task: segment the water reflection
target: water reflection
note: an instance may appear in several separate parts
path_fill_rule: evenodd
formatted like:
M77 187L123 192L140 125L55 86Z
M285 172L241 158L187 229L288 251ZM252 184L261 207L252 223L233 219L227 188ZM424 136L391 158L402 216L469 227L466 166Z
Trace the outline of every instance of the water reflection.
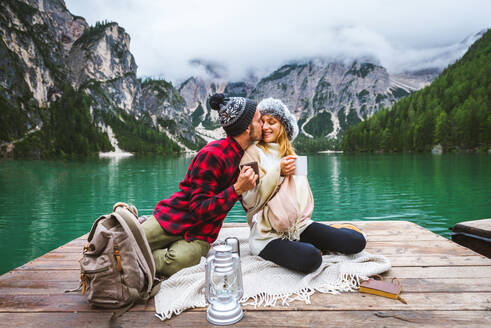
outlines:
M490 188L490 164L488 155L446 155L437 157L422 155L337 155L334 160L329 157L324 160L329 166L327 175L325 167L316 164L317 158L312 159L309 172L309 178L316 201L315 205L314 218L333 220L352 220L409 219L430 228L434 226L436 232L438 224L432 222L445 222L446 226L451 226L451 222L481 218L489 216L491 205L488 199Z
M329 156L330 162L329 160L331 175L330 173L332 188L332 193L335 201L338 202L341 200L340 187L339 189L340 185L339 178L340 180L339 171L339 157L337 156Z
M110 158L79 161L0 161L0 236L2 243L0 273L19 265L87 232L96 218L102 214L111 212L114 202L123 201L135 204L142 214L150 214L157 202L178 190L178 185L185 175L192 158L130 157L117 160ZM491 217L491 156L487 155L377 155L321 154L308 156L309 180L314 195L315 207L313 218L319 220L409 220L448 237L448 228L457 222ZM238 202L229 213L226 222L245 222L245 213Z

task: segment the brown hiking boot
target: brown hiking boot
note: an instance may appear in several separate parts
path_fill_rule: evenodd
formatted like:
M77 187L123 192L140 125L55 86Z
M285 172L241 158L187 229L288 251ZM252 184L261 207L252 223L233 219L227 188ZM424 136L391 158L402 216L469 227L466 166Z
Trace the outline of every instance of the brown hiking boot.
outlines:
M364 236L365 240L367 240L367 237L365 233L360 230L362 229L360 229L354 225L346 223L341 223L343 224L331 224L330 226L334 228L340 229L343 228L354 230L360 233Z

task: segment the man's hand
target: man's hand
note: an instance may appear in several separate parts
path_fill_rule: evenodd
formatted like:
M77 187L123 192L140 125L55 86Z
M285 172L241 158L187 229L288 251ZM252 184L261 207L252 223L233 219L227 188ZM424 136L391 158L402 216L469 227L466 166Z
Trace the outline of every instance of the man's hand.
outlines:
M295 162L296 158L297 157L293 155L290 155L283 157L280 162L281 176L293 175L295 171L296 167Z
M235 184L233 185L236 192L239 195L255 187L258 176L250 166L243 166L239 174L239 176Z

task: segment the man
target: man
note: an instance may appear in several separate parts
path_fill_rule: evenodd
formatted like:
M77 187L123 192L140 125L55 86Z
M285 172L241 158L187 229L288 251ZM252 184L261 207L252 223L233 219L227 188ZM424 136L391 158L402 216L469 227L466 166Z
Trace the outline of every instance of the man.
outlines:
M210 244L216 240L224 219L242 193L253 188L258 177L251 167L246 166L239 171L239 164L245 149L255 141L259 141L262 136L262 124L259 111L254 101L240 97L225 98L222 94L215 94L209 99L210 106L219 113L219 120L227 135L225 139L214 141L202 148L192 161L185 177L178 186L180 190L167 199L162 200L157 204L151 217L141 225L152 250L158 276L168 277L183 268L198 264L202 256L206 256L210 248Z

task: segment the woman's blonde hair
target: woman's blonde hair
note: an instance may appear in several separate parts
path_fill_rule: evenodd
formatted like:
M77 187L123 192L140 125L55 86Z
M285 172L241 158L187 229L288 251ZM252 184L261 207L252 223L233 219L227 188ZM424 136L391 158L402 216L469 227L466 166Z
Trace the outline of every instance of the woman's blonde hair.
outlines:
M289 155L295 155L294 149L291 144L287 136L286 131L283 125L279 120L278 121L280 125L280 131L278 136L275 142L279 144L279 157L282 158ZM259 141L257 145L266 152L269 153L268 144L262 140L260 141Z

